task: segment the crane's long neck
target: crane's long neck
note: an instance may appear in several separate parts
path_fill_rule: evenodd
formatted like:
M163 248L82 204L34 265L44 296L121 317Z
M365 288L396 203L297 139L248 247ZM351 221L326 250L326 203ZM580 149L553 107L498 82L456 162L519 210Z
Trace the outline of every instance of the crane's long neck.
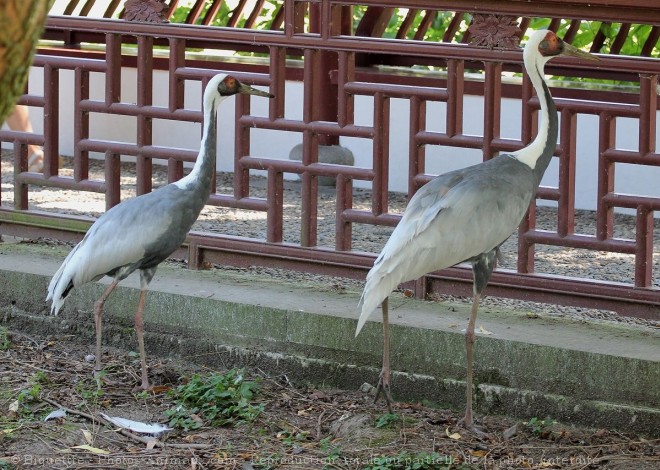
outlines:
M217 140L217 116L216 111L218 102L213 98L209 98L204 101L203 132L199 153L192 171L185 177L174 183L181 188L195 192L202 205L208 200L211 190L216 160Z
M537 136L528 146L514 153L515 157L532 168L535 176L535 185L537 189L543 176L551 160L557 144L558 128L558 121L556 107L544 79L543 62L538 61L526 56L525 61L525 66L540 103L541 118L539 124Z

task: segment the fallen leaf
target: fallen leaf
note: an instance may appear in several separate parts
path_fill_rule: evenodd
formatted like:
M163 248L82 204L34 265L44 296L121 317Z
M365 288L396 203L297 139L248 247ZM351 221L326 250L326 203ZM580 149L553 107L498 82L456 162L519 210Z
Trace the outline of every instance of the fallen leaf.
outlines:
M478 332L485 335L490 335L495 334L487 330L482 326L479 326Z
M196 414L194 414L194 413L190 415L191 420L192 419L201 426L205 425L204 424L204 422L202 418Z
M607 434L607 430L605 429L600 429L594 433L594 437L602 437L606 435Z
M155 439L149 439L146 444L146 450L150 450L154 449L155 446L158 441Z
M455 440L459 440L463 437L458 433L451 433L450 435L449 427L447 427L445 432L448 438Z
M153 387L151 391L155 394L159 394L167 392L172 388L171 386L163 385L157 385Z
M74 449L79 449L86 450L92 453L99 455L103 455L110 454L110 452L99 448L93 447L89 445L82 445L78 446L75 446L71 448Z
M315 391L308 396L312 400L316 400L327 401L329 398L326 394L320 391Z
M81 430L81 433L82 431L84 437L88 444L93 444L93 440L91 432L87 430Z
M518 432L518 423L517 423L512 426L504 431L503 434L503 439L508 440L515 436Z
M17 413L20 405L18 400L16 400L10 404L8 409L10 413L13 412L13 413Z
M297 411L297 415L300 416L306 417L309 416L310 413L308 413L314 409L310 407L311 408L304 409Z
M485 457L488 453L488 451L482 450L471 450L470 453L472 455L479 458Z

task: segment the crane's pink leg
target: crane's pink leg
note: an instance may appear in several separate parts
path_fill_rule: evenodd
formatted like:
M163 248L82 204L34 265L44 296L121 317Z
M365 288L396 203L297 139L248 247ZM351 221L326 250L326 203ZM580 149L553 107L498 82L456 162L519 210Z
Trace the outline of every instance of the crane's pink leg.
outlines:
M101 360L102 336L102 319L104 311L104 305L107 299L118 284L119 280L115 279L106 289L98 300L94 304L94 315L96 335L96 363L94 371L94 375L97 379L97 385L100 387L99 375L102 370Z
M150 388L147 371L146 357L143 334L144 330L143 316L146 294L146 289L141 289L137 310L135 316L135 328L137 336L141 362L141 369L142 381L140 388L144 390L149 390Z
M474 332L480 295L479 294L475 294L473 301L471 312L465 335L466 353L467 358L466 397L466 409L463 421L465 426L471 430L474 426L473 422L472 405L473 392L472 390L473 368L473 346L475 339L475 334Z
M382 392L388 408L389 413L392 413L392 404L393 400L391 395L390 380L391 376L390 363L389 332L388 309L388 297L382 303L383 331L383 365L376 391L374 402L378 400L380 393Z
M479 303L481 295L477 292L474 297L469 320L465 335L467 365L466 388L466 409L464 417L460 422L464 427L483 437L489 436L485 432L474 424L473 417L472 408L473 392L472 388L473 382L473 345L475 341L475 327Z

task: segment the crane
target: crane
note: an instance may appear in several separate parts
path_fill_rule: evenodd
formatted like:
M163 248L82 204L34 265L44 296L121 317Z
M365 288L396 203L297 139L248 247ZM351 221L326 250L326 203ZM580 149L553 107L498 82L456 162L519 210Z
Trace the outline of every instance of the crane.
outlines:
M180 246L210 196L215 171L217 132L217 107L225 98L237 94L255 95L272 98L271 94L251 87L226 74L218 74L209 80L203 95L203 133L198 156L190 173L181 179L143 195L124 201L105 212L90 228L82 240L74 247L50 281L46 301L52 301L51 314L57 315L73 288L109 275L113 280L94 304L94 314L96 337L95 376L99 379L101 367L102 321L105 302L119 283L135 271L139 269L141 289L134 322L141 359L141 389L148 390L149 386L143 335L144 330L143 315L147 289L156 272L158 265Z
M548 60L561 54L590 59L597 58L566 43L549 30L540 30L532 33L523 51L524 65L540 102L540 120L537 136L529 145L515 152L504 154L478 164L438 176L422 187L411 199L401 219L368 274L359 305L361 310L356 330L356 337L372 313L381 305L383 324L383 365L376 391L376 401L382 391L390 412L392 400L390 384L388 296L400 283L416 279L430 272L446 268L462 262L471 262L473 272L473 300L465 337L467 365L466 394L466 409L462 424L467 428L476 432L481 432L474 424L472 409L472 374L474 331L479 302L499 255L499 247L517 228L534 198L544 173L556 149L558 130L557 111L544 78L544 66Z

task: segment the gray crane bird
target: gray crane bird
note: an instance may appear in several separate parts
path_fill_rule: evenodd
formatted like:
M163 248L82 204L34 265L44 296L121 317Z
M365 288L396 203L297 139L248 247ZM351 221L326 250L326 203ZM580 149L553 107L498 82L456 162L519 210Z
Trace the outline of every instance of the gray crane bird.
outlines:
M142 389L147 390L149 386L143 335L144 330L143 313L147 289L159 265L184 242L186 236L210 196L216 160L217 126L217 107L225 98L237 94L255 95L272 98L271 94L251 87L226 74L218 74L209 81L203 96L203 133L198 157L191 172L180 180L157 189L152 192L127 200L113 207L101 216L90 228L81 242L74 247L53 277L49 285L46 301L52 301L51 314L57 315L72 289L91 281L96 281L107 275L114 278L94 305L94 316L96 332L96 353L95 374L98 379L101 369L102 320L105 302L118 284L136 270L140 271L141 290L135 317L135 326L141 359Z
M557 111L544 78L544 64L553 57L563 55L592 59L597 58L564 42L551 31L541 30L532 34L524 49L524 65L540 101L540 121L536 138L523 149L507 154L503 154L479 164L438 176L421 188L411 199L400 221L368 274L360 302L361 310L356 331L356 337L371 314L382 304L383 328L383 365L377 389L376 401L381 391L391 410L388 314L387 297L400 283L416 279L430 272L446 268L462 262L471 262L473 271L473 302L465 336L467 363L467 392L466 409L462 424L469 429L479 432L474 425L472 410L472 374L474 330L480 298L495 265L499 246L516 230L534 198L544 173L556 149L558 130Z

